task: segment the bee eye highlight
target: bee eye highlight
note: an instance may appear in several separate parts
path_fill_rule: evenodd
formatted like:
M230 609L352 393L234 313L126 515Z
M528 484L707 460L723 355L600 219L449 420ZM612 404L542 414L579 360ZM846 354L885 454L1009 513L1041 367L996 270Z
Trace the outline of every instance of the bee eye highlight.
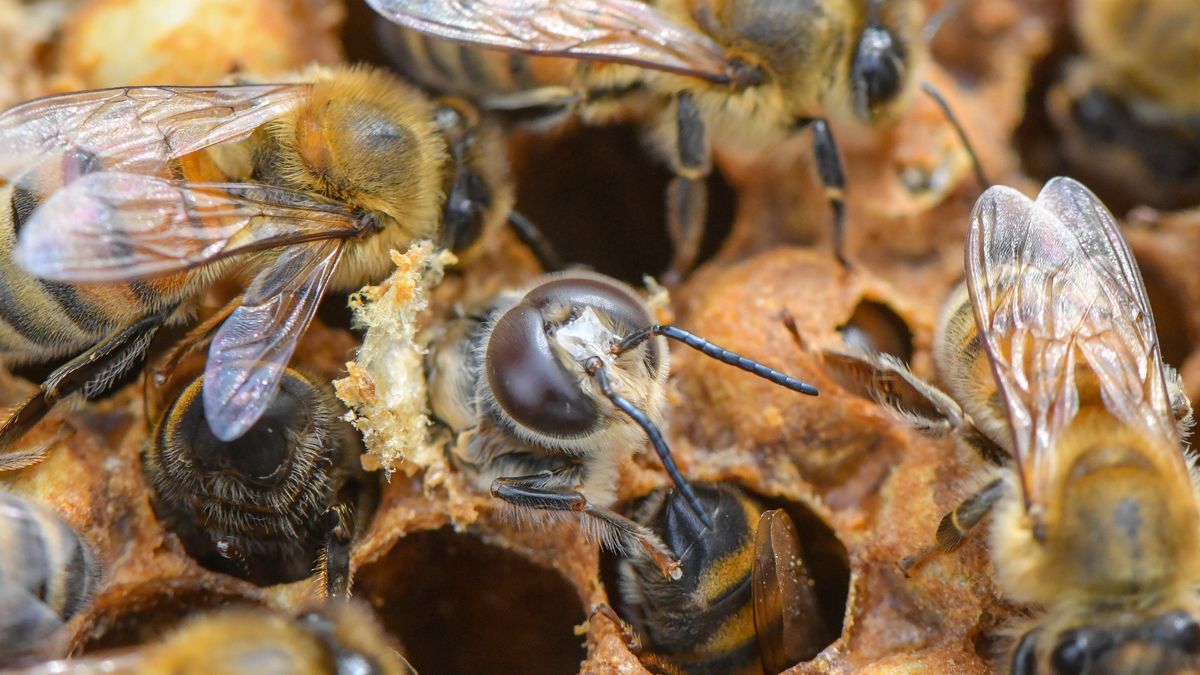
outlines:
M1087 629L1080 629L1065 633L1051 656L1053 671L1059 675L1080 675L1086 671L1099 653L1109 646L1109 641L1095 631Z
M553 352L539 312L525 303L511 309L497 321L487 346L486 363L488 383L498 405L518 424L552 437L566 438L582 435L595 425L597 413L594 402L583 392Z

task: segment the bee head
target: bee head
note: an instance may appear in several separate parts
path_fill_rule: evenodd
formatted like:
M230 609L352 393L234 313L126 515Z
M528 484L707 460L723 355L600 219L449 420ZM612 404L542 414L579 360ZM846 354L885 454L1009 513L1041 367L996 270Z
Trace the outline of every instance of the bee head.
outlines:
M596 395L582 386L587 377L583 364L590 356L604 357L617 340L654 323L643 302L620 282L596 275L575 273L550 277L527 292L520 301L496 320L486 346L485 367L487 382L497 407L519 429L557 440L577 439L595 432L602 425ZM640 359L644 375L656 381L665 368L665 348L660 341L652 340L629 354L631 359Z
M912 47L905 39L911 32L904 30L906 17L894 16L890 6L874 0L869 4L866 22L858 38L850 68L853 112L861 121L870 122L889 116L908 89L913 76Z
M1165 675L1173 673L1195 672L1200 666L1200 623L1188 612L1180 610L1167 613L1138 624L1119 626L1086 625L1073 628L1059 634L1049 653L1050 672L1056 675L1068 675L1132 673L1151 675ZM1032 675L1037 672L1033 641L1029 634L1018 649L1013 668L1014 675Z
M432 106L419 92L381 71L350 69L326 80L317 81L303 104L297 108L289 123L275 126L280 145L289 149L280 172L290 183L361 210L382 215L403 225L410 235L431 236L437 224L446 152L435 123Z

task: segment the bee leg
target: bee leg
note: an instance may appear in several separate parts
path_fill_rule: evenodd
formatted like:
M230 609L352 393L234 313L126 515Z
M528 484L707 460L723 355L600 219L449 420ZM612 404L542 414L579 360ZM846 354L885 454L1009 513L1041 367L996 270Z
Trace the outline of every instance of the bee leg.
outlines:
M899 564L904 573L921 564L934 555L951 552L960 546L973 528L982 520L1005 492L1005 488L1001 479L996 479L962 501L957 508L944 516L938 527L935 544L912 556L907 557Z
M347 504L338 504L327 510L324 517L329 523L326 544L319 563L318 575L323 581L325 597L344 598L349 597L351 584L350 559L353 525L353 513Z
M1004 466L1010 457L1006 451L982 433L954 399L938 388L917 377L903 362L889 354L862 351L846 352L827 350L822 352L822 362L826 370L845 388L861 396L872 399L892 412L906 423L926 435L936 437L953 432L986 461L997 466Z
M557 471L518 477L499 477L494 480L491 487L491 495L519 507L540 510L577 512L588 521L588 525L595 526L597 535L604 547L630 556L640 549L668 578L677 579L681 576L678 562L673 560L657 536L648 529L608 509L592 505L584 495L568 486L578 484L574 477L579 467L571 466Z
M514 210L509 213L508 222L519 239L533 254L544 271L551 272L562 270L564 266L561 258L553 244L535 224L522 214Z
M675 666L652 652L645 651L640 637L631 625L618 616L614 610L606 603L600 603L594 607L590 619L599 616L606 618L618 628L618 635L630 653L637 657L648 671L657 675L682 675L681 671Z
M711 154L704 122L690 92L684 91L676 96L676 140L674 144L673 168L676 174L670 183L667 196L667 224L674 251L670 266L662 277L667 284L678 283L694 266L703 240L708 200L706 179L711 171Z
M832 242L834 255L842 266L848 268L849 264L845 254L844 232L845 228L845 209L844 205L845 179L843 162L831 131L826 120L819 118L805 118L796 120L794 127L798 130L811 126L813 136L812 140L814 154L820 179L824 187L826 197L830 205L833 216Z
M85 397L91 398L103 392L141 356L158 329L174 310L173 306L138 319L119 331L99 342L50 374L35 394L20 404L0 425L0 471L27 466L41 460L49 447L32 450L27 449L8 452L9 447L37 424L60 399L81 390Z
M982 189L986 190L991 185L984 171L973 146L949 104L933 84L927 81L921 81L921 90L934 101L942 112L947 121L951 125L963 146L972 164L976 179Z

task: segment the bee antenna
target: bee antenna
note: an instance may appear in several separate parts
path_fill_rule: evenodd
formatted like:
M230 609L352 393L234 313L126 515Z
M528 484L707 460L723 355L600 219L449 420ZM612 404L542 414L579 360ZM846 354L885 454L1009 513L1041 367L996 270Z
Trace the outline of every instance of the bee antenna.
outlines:
M813 386L758 362L725 349L687 331L671 325L657 324L637 331L623 339L613 350L613 354L619 354L634 348L652 336L659 335L682 343L728 365L734 366L768 380L773 383L803 394L817 396L819 391Z
M933 84L927 81L921 81L921 90L937 104L945 117L955 131L969 156L976 178L982 189L986 190L991 184L984 171L972 144L950 106Z
M922 39L927 43L931 42L937 34L942 26L948 19L956 14L961 10L962 6L966 4L966 0L948 0L930 16L922 30Z
M588 374L596 378L601 391L610 401L638 424L646 433L672 481L684 496L693 510L708 529L713 527L713 521L701 505L691 486L681 473L660 430L647 415L613 389L606 370L598 357L592 357L584 364Z

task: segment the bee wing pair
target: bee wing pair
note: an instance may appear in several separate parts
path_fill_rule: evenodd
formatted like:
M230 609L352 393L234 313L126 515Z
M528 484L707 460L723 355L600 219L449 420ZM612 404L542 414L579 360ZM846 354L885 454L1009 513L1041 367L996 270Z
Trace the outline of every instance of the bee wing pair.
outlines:
M68 282L120 282L172 274L248 252L288 247L253 280L242 304L221 327L210 347L204 410L215 433L224 440L236 439L256 421L272 399L282 373L340 258L344 239L362 227L348 209L293 192L255 184L199 183L172 179L172 161L215 144L242 140L257 128L289 111L306 94L307 84L182 88L148 87L91 91L39 99L0 114L0 178L48 197L21 228L15 255L22 266L37 276Z
M524 53L626 63L651 69L675 72L719 83L731 82L735 68L718 45L706 36L680 25L644 2L634 0L367 0L369 4L385 18L413 30L437 37L480 46Z
M1162 442L1152 444L1167 467L1173 462L1183 474L1187 471L1181 452L1150 305L1135 261L1112 215L1088 189L1067 177L1049 181L1034 202L1010 187L992 186L976 203L967 239L966 268L968 289L982 338L1007 414L1027 510L1041 505L1054 479L1069 468L1057 465L1056 442L1078 414L1081 395L1099 395L1110 415Z
M752 574L753 614L760 656L765 673L782 672L798 662L813 658L827 643L827 632L819 604L813 590L814 586L805 561L799 535L791 518L781 508L764 512L760 517L755 536L755 552Z

